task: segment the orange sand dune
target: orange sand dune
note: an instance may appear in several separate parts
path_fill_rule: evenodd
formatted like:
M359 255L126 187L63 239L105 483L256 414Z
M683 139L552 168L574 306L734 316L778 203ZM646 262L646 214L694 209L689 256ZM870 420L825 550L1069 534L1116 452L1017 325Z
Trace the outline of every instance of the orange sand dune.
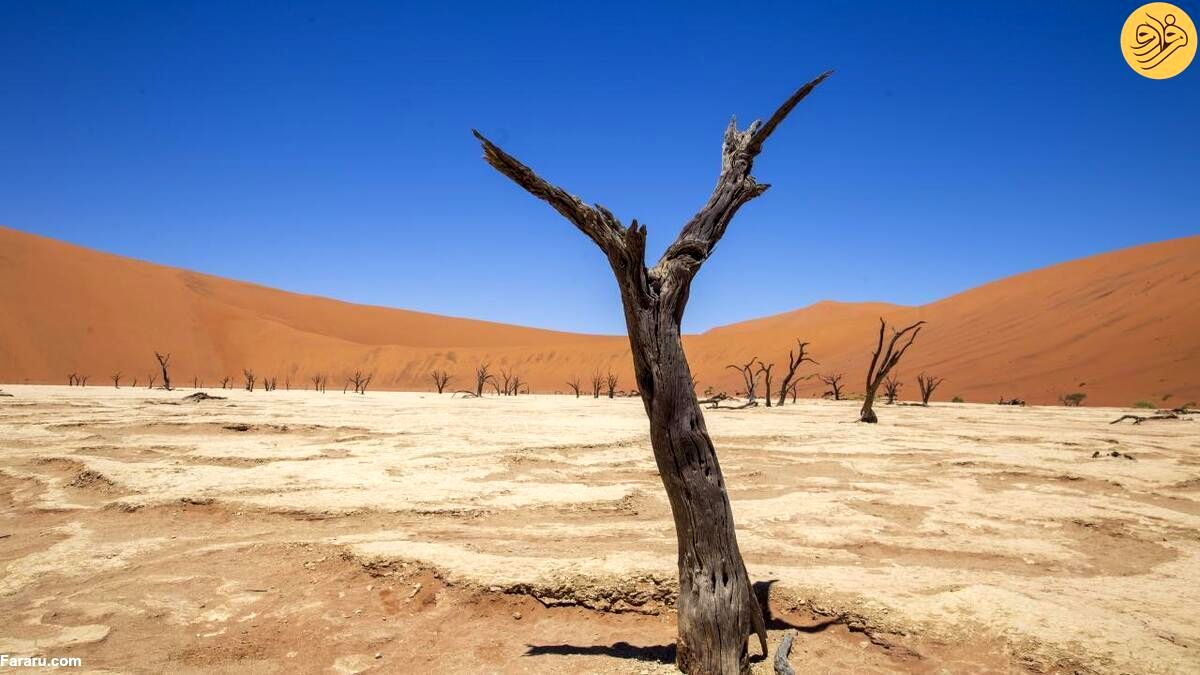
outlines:
M373 388L430 389L429 370L442 366L455 376L451 388L465 388L478 361L514 369L539 392L566 390L568 378L610 368L620 374L622 389L633 385L625 337L572 334L349 303L291 293L111 255L0 227L0 382L64 383L70 371L90 375L89 386L111 386L110 374L120 372L143 383L155 368L153 350L171 351L175 384L190 387L194 377L211 387L224 376L239 376L244 366L302 389L314 373L330 374L330 389L340 388L344 375L357 367L375 373ZM916 395L915 375L923 369L947 378L934 399L992 400L1004 396L1051 404L1061 392L1084 391L1088 404L1127 405L1140 399L1178 404L1200 398L1200 235L1094 256L1003 279L921 307L823 302L787 313L722 327L685 339L699 386L735 392L741 379L724 365L756 356L775 364L776 382L797 336L807 341L820 367L807 366L802 372L845 372L848 391L861 391L879 315L900 323L924 319L929 323L898 369L908 398ZM804 396L818 395L824 389L812 379L801 390Z

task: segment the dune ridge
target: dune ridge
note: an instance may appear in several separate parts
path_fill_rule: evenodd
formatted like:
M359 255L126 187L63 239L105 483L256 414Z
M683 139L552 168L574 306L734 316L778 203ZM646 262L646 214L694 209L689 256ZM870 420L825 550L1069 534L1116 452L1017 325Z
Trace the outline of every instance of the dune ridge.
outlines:
M121 257L10 229L0 229L0 383L64 383L71 371L90 375L89 386L112 386L108 376L118 371L144 385L155 366L153 350L171 351L174 383L189 388L196 377L209 388L226 376L239 379L243 366L303 389L312 373L329 374L329 389L340 389L344 375L357 367L375 373L373 389L431 390L430 369L443 367L454 376L449 389L466 388L477 362L514 369L537 392L567 391L567 379L609 369L619 374L623 391L634 387L626 337L568 333L352 303L290 292ZM1128 248L1007 277L917 308L880 303L821 302L790 312L723 326L684 339L700 387L735 392L741 379L725 365L755 356L775 364L776 382L797 337L807 341L820 366L802 368L802 374L844 372L848 392L860 391L879 316L901 324L923 319L929 324L896 372L905 382L902 399L917 396L915 376L924 369L947 379L933 399L946 400L957 395L976 402L1016 396L1032 403L1054 403L1063 392L1083 391L1089 405L1129 405L1140 399L1170 406L1200 399L1200 314L1193 306L1200 295L1200 235ZM825 388L814 378L803 383L800 396L818 396Z

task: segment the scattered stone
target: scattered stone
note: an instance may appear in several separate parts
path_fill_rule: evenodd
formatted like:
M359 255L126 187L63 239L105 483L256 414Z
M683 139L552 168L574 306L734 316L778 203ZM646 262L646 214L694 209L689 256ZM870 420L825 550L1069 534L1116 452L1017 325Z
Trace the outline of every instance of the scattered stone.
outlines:
M519 612L514 612L513 611L512 616L514 620L521 620L522 616L521 612L517 611Z

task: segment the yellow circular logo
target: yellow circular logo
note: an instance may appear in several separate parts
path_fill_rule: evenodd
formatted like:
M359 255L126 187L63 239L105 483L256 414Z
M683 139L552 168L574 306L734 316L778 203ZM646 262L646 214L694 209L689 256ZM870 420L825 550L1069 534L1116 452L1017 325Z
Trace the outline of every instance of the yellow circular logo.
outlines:
M1137 73L1150 79L1167 79L1180 73L1188 67L1197 51L1197 37L1195 25L1189 16L1177 6L1164 2L1154 2L1141 6L1128 16L1121 33L1121 48L1128 65Z

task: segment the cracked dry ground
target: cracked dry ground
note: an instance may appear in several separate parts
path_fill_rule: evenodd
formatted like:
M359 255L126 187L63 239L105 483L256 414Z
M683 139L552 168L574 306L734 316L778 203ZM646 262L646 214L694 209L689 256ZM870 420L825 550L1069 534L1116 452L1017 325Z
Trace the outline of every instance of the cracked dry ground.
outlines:
M641 402L552 396L463 400L447 395L216 391L229 399L184 404L184 392L24 386L0 406L0 653L80 657L91 672L672 672L674 544L670 518L648 444ZM706 412L726 474L747 565L770 609L772 647L791 626L801 631L791 659L798 672L1195 672L1200 666L1200 426L1190 419L1132 426L1107 424L1124 411L1113 409L1017 408L984 405L880 406L880 425L856 425L854 403L811 401L781 408Z

